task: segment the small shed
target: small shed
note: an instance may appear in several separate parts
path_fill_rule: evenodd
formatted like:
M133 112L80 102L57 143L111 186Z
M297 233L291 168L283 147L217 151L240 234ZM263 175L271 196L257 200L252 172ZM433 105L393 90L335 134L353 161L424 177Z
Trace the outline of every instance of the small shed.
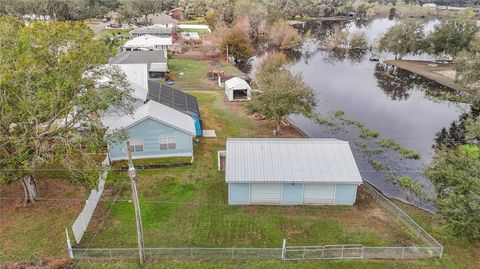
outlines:
M218 156L224 156L219 165L225 165L225 179L228 186L228 203L232 205L263 205L267 204L296 205L302 204L325 205L353 205L356 199L357 187L363 182L348 142L335 139L323 139L301 138L286 139L278 138L227 138L226 152L220 152Z
M236 77L234 77L230 79L225 81L225 92L227 97L229 101L242 101L251 100L251 88L249 84L243 79Z

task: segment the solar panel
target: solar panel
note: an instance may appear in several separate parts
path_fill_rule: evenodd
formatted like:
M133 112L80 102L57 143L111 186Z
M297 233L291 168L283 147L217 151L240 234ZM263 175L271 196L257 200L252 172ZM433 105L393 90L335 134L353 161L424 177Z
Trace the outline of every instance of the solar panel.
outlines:
M195 113L200 117L200 113L198 103L196 97L185 93L175 89L169 86L152 81L149 81L149 87L147 96L147 100L153 100L162 104L166 105L184 113L188 114Z

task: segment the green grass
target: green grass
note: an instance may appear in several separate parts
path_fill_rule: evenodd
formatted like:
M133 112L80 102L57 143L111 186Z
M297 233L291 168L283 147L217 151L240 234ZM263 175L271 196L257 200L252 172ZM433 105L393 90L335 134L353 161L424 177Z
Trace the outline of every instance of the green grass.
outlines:
M116 35L127 35L130 33L131 29L103 29L94 36L98 39L102 39L106 37L106 36L110 36L112 37Z
M205 18L201 17L198 17L198 18L190 20L181 20L177 23L180 24L206 24L206 22Z
M396 178L399 184L402 188L406 190L417 194L420 195L424 194L424 186L419 182L414 180L409 176L401 176Z
M371 130L367 128L363 127L362 129L361 127L360 137L368 139L369 138L376 138L380 135L379 134L377 131Z
M133 160L133 163L135 166L144 167L162 165L168 166L169 165L174 165L179 164L190 163L192 158L190 157L168 157L166 158L159 158L143 159ZM121 160L123 161L118 161L112 162L111 166L113 170L116 170L124 168L128 168L128 162L125 160Z
M406 158L409 159L420 159L420 153L416 152L415 151L405 147L393 139L381 138L380 141L380 146L386 148L392 149L399 152L401 154Z
M201 38L211 34L207 29L203 29L187 28L183 28L179 29L180 31L181 32L197 32Z
M175 82L176 87L183 90L215 90L219 89L216 80L212 81L208 81L207 74L209 70L218 70L223 71L227 74L232 75L242 75L242 72L238 70L235 66L227 62L219 62L172 58L169 61L170 74ZM183 72L183 76L179 74Z

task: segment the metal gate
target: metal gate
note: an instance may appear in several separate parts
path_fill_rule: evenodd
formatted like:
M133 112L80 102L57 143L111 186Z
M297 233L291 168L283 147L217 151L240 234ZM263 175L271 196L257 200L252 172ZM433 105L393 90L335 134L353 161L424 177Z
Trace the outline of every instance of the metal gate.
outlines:
M293 246L285 247L285 253L284 260L297 260L320 259L363 259L363 246L358 244L353 244L351 245L336 245L314 246Z

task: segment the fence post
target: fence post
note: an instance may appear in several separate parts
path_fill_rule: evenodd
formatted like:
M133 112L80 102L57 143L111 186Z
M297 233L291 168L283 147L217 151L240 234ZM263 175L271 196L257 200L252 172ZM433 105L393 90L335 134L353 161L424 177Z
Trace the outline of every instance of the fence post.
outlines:
M361 251L361 258L364 259L364 247L362 244Z
M403 261L404 257L405 247L402 247L402 251L401 258Z
M67 247L69 257L72 259L74 258L73 252L70 239L69 237L68 230L69 229L65 228L66 233L66 237Z
M282 250L281 256L282 260L285 260L286 252L286 239L283 239Z

